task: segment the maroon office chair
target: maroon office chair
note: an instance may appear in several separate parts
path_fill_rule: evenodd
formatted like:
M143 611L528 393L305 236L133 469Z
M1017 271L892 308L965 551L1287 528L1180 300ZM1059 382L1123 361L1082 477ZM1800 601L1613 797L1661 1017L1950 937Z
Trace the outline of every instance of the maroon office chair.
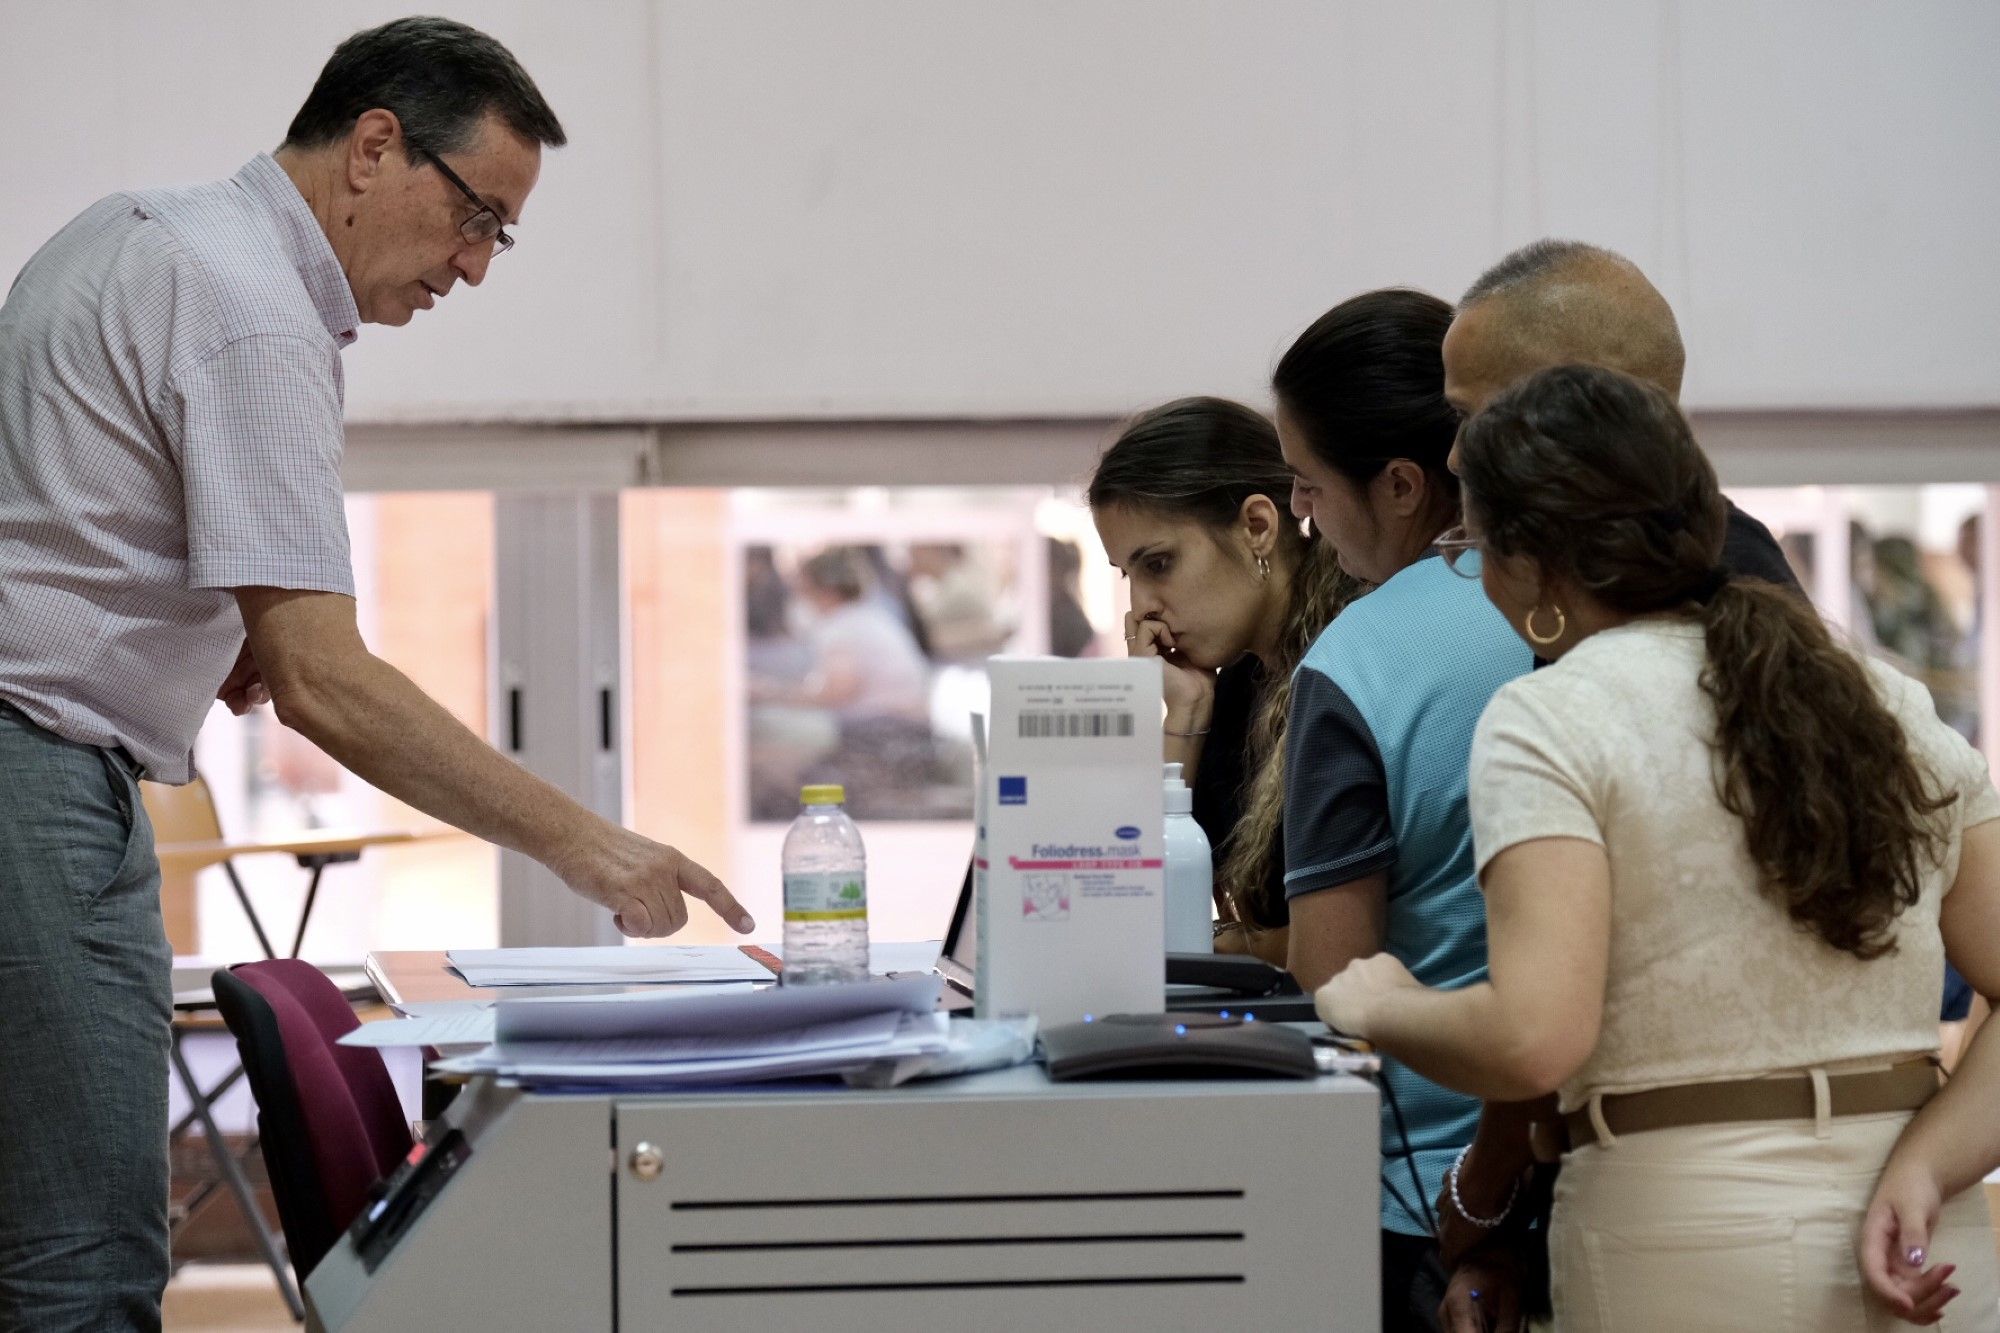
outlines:
M370 1186L393 1170L413 1145L410 1127L378 1050L337 1046L337 1038L360 1025L347 999L332 981L309 963L288 958L240 964L214 972L215 1002L236 1041L258 1111L260 1141L293 1268L300 1285L367 1203Z

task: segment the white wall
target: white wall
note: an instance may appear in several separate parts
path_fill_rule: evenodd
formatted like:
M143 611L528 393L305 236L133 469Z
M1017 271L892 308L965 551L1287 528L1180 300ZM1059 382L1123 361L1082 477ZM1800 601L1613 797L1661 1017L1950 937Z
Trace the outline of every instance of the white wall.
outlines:
M2000 405L2000 265L1990 241L2000 204L2000 10L1983 0L1923 3L1423 3L1189 0L613 0L585 5L463 0L450 10L512 45L567 123L573 146L551 154L512 253L487 282L401 330L371 330L349 355L350 414L357 420L1118 415L1148 401L1201 389L1258 397L1271 361L1298 328L1337 298L1372 285L1406 281L1451 296L1505 248L1544 233L1574 234L1623 249L1655 275L1681 312L1693 359L1687 396L1695 407L1926 407ZM230 0L0 0L1 275L89 200L118 187L220 176L275 140L334 42L402 7L342 0L310 6Z

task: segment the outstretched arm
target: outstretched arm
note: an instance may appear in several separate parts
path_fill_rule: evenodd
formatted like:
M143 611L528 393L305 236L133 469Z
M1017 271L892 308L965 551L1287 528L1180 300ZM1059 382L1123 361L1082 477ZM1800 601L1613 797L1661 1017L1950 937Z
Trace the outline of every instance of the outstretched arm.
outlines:
M751 918L718 879L677 851L608 822L482 742L399 671L369 652L357 631L354 600L341 594L268 588L236 589L254 667L283 724L298 731L363 779L427 814L540 861L578 893L609 908L627 935L670 935L688 920L684 894L701 898L739 933L753 929Z

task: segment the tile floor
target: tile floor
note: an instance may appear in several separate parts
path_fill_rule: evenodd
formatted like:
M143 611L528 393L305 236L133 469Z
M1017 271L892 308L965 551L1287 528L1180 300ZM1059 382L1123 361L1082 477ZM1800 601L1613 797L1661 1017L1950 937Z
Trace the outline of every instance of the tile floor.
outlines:
M169 1285L165 1293L163 1325L165 1333L289 1333L301 1327L293 1322L266 1268L260 1265L225 1265L189 1264Z

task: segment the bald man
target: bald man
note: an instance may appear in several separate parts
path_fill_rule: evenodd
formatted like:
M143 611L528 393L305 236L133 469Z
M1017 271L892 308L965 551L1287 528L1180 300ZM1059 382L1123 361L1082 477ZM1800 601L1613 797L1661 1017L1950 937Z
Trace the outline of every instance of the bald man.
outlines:
M1446 397L1462 416L1470 417L1507 386L1533 372L1557 365L1579 363L1609 367L1653 383L1678 401L1686 358L1673 310L1635 264L1611 251L1574 241L1544 239L1518 249L1490 268L1466 291L1443 345ZM1795 587L1797 580L1769 530L1731 503L1721 563L1734 573ZM1449 461L1456 471L1456 450Z
M1635 264L1611 251L1574 241L1544 239L1510 253L1466 290L1444 341L1445 395L1455 409L1468 419L1513 382L1543 368L1576 363L1605 366L1653 383L1678 401L1686 359L1673 309ZM1528 1124L1537 1117L1554 1122L1553 1106L1487 1104L1474 1141L1456 1176L1456 1193L1448 1186L1437 1201L1442 1260L1453 1272L1439 1320L1446 1333L1512 1333L1521 1328L1523 1290L1545 1285L1537 1241L1517 1225L1536 1210L1515 1194L1530 1164ZM1774 538L1762 523L1730 504L1721 564L1733 573L1798 588L1797 580ZM1511 1214L1509 1226L1491 1229L1466 1220L1468 1212L1488 1222L1503 1212ZM1456 447L1448 462L1457 471Z

